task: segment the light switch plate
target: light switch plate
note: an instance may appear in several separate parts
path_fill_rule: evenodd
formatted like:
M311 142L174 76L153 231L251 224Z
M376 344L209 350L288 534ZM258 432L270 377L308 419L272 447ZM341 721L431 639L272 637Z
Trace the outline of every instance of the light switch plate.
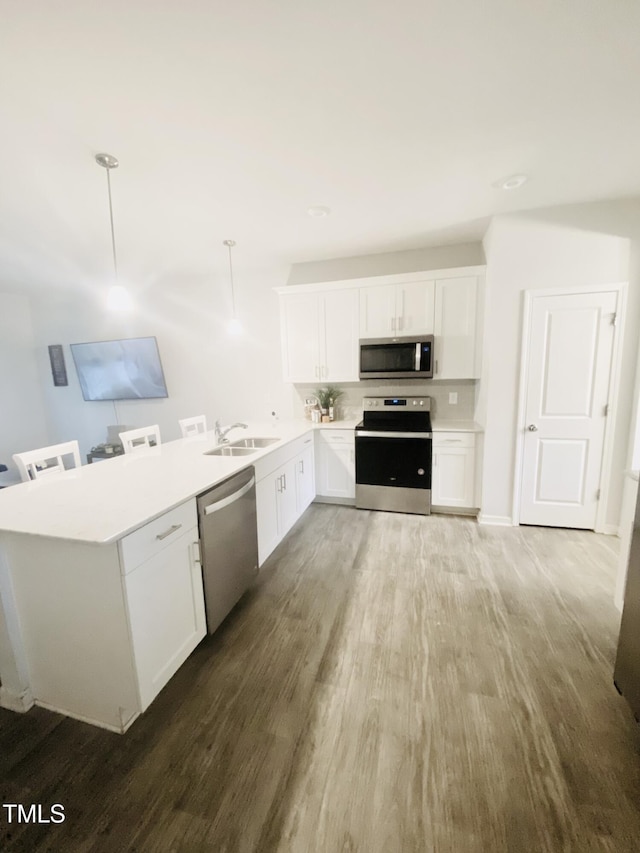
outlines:
M449 392L449 404L454 405L458 403L458 393L456 392Z

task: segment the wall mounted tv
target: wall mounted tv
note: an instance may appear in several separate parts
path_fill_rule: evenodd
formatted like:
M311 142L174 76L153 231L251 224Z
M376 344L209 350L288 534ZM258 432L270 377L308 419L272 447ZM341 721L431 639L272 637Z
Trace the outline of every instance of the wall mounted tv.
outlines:
M71 344L71 349L84 400L89 401L165 398L168 394L155 336L129 339Z

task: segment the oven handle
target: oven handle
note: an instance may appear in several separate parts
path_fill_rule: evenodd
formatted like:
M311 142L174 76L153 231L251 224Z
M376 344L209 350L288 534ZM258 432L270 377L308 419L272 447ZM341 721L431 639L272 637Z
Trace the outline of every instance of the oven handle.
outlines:
M399 438L404 439L408 438L431 439L433 434L430 432L409 432L387 431L374 431L356 430L356 439L360 437L377 438Z

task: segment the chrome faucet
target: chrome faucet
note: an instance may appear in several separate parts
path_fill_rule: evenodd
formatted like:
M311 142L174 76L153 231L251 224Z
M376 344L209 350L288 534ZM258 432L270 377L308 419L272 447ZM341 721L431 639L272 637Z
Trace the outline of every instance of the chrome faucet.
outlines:
M247 423L237 422L225 427L221 426L220 420L216 420L214 429L215 431L216 442L219 444L229 443L229 439L225 437L229 431L234 428L248 428Z

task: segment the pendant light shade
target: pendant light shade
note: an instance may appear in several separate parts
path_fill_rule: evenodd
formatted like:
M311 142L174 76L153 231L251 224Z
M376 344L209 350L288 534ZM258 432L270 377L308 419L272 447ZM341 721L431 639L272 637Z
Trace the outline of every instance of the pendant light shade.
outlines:
M232 314L228 324L228 332L233 335L241 334L242 330L242 326L236 314L235 293L232 260L231 250L236 244L235 240L228 239L223 241L223 245L227 246L229 258L229 267Z
M117 257L114 224L110 177L110 171L119 166L119 161L114 156L104 153L100 153L95 156L96 163L106 170L112 249L114 268L114 281L107 294L107 306L109 310L122 312L131 310L133 306L130 294L126 288L119 283L118 276Z

